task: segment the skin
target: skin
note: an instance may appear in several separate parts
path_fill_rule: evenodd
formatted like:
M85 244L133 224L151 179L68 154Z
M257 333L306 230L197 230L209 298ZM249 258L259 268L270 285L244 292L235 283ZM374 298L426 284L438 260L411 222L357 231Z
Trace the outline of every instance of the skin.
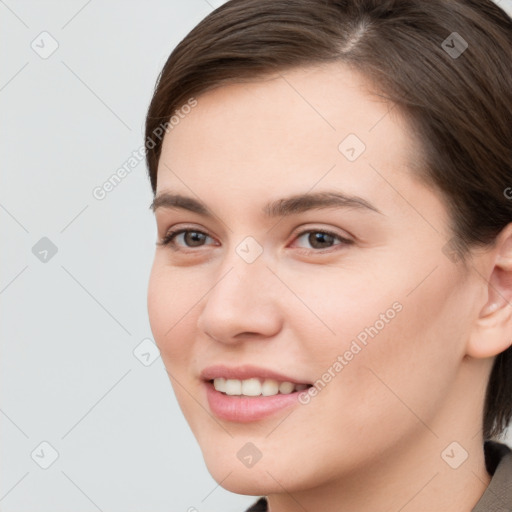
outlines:
M198 96L198 105L165 136L159 165L157 196L167 191L200 199L216 215L212 218L180 208L157 208L155 214L159 241L172 228L188 228L206 233L198 247L181 235L175 238L176 247L157 246L148 289L148 309L151 327L181 409L199 443L209 472L223 487L235 493L267 496L271 512L305 511L471 511L491 479L485 469L480 429L486 384L495 355L506 349L512 336L510 311L512 246L509 225L493 247L471 253L468 267L446 256L443 248L451 236L447 210L441 194L419 181L411 167L418 163L420 147L398 112L372 93L363 76L337 63L292 70L250 82L226 85ZM263 420L245 424L220 420L211 414L199 372L212 364L264 366L310 383L318 380L349 347L357 335L398 302L402 308L307 405L299 405ZM362 197L378 209L330 207L268 219L260 212L266 202L301 193L333 190ZM364 142L366 149L353 163L347 160L337 146L351 132ZM254 237L264 252L252 263L245 262L235 249L248 236ZM250 469L241 463L236 453L250 441L263 455ZM347 244L334 237L320 246L301 232L326 229L352 242ZM441 455L454 440L461 446L453 452L458 459L465 449L469 457L454 470Z

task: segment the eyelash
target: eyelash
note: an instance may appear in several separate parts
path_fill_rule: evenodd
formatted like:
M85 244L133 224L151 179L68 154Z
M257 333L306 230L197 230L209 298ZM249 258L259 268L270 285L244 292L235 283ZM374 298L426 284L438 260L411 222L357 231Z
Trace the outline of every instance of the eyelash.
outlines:
M299 251L307 254L314 253L321 253L330 252L338 245L349 245L353 244L353 241L342 237L339 235L331 231L322 229L307 229L309 230L304 230L296 234L296 238L299 238L304 235L310 233L319 233L331 236L336 239L342 242L326 249L307 249L299 247ZM200 230L189 228L182 228L170 231L156 244L160 246L167 246L176 252L182 250L176 247L175 238L179 234L191 232L200 234L209 237L209 235ZM193 247L188 247L189 251L195 252ZM205 246L197 246L201 248Z

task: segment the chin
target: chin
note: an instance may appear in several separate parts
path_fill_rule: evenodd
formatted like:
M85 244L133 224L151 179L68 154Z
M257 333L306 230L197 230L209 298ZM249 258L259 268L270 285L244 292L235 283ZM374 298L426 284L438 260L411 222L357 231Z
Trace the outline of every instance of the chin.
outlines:
M207 449L203 449L203 455L207 469L212 477L220 486L229 491L238 494L256 496L283 492L283 487L290 493L307 487L310 480L306 474L297 475L292 468L296 465L287 462L286 457L276 458L276 454L268 457L264 456L251 467L247 467L237 458L236 450L230 451L209 446Z
M268 474L262 460L258 464L259 468L254 467L250 468L228 466L218 462L211 464L206 464L209 472L215 481L222 487L228 491L237 494L255 496L282 492L282 488L278 482L282 482L283 476L270 470ZM289 489L288 483L284 486Z

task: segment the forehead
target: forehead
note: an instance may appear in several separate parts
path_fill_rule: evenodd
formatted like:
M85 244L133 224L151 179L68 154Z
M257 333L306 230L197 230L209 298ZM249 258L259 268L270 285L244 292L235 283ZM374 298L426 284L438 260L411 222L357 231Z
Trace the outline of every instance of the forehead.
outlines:
M298 192L310 187L320 179L333 182L350 192L354 185L369 187L376 182L376 168L392 168L394 172L405 172L408 168L409 158L415 141L410 138L410 132L392 105L372 93L370 86L363 76L339 63L320 65L294 69L246 82L227 84L199 95L196 104L164 138L158 172L158 189L173 187L184 188L178 177L181 173L193 182L204 182L229 185L234 189L252 186L268 195L269 185L295 187Z

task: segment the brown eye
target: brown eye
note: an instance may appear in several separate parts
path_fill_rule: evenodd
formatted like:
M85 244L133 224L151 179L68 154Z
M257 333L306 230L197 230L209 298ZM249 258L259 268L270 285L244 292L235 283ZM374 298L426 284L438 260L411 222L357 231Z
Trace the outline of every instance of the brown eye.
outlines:
M327 233L321 232L311 232L308 236L308 241L312 247L318 249L322 249L331 246L334 240L333 236Z
M179 246L191 248L202 246L207 238L212 238L200 231L191 229L181 229L168 232L158 245L168 245L176 248Z
M319 251L323 249L330 249L338 245L344 246L354 243L350 240L342 237L332 232L321 230L307 230L297 234L297 241L302 239L306 241L306 245L300 243L298 247L307 249L310 248L315 249ZM315 250L310 252L316 252Z
M187 246L193 247L202 245L207 235L201 232L195 231L186 231L188 232L183 232L184 237L183 238Z

